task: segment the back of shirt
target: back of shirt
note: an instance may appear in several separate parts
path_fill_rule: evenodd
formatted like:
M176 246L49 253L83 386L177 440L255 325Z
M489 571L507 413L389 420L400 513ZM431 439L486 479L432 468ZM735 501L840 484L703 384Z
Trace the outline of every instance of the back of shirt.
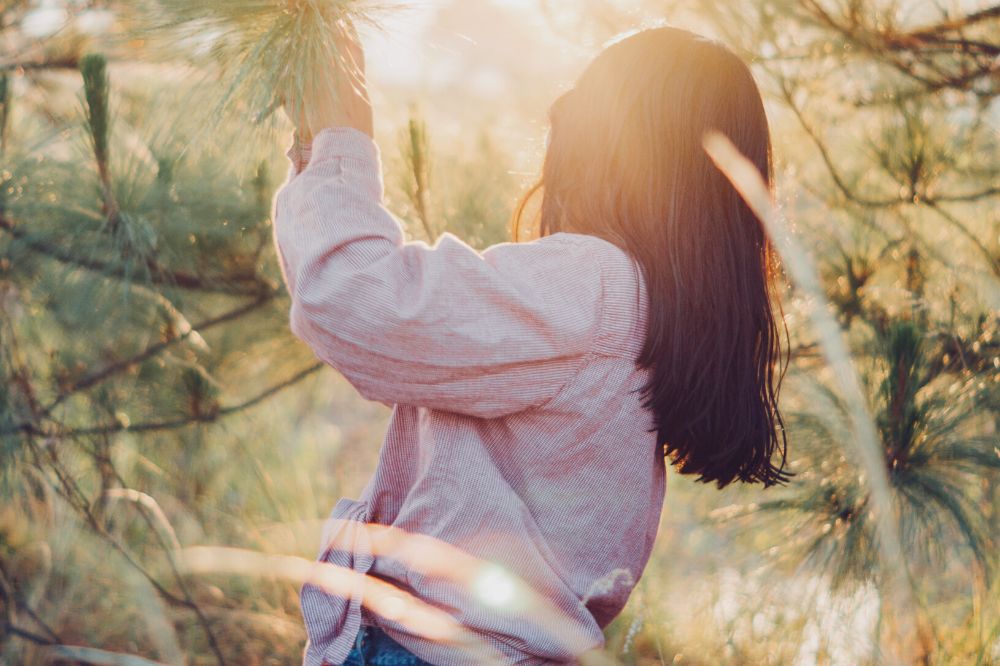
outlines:
M292 150L293 170L277 198L275 231L284 274L292 296L292 330L368 398L394 406L375 474L358 500L343 499L334 507L320 560L386 581L458 621L504 664L572 663L583 650L603 646L602 629L621 611L647 563L660 520L666 473L649 411L642 408L640 391L650 374L635 364L645 337L648 298L638 265L619 247L593 236L559 233L528 243L502 243L479 253L448 233L433 247L404 240L399 223L382 207L381 167L376 144L356 130L339 129L320 132L306 158ZM421 635L405 617L389 618L369 611L361 586L349 597L331 595L307 584L301 599L309 636L306 664L343 663L361 624L378 624L408 650L435 665L476 663L462 647ZM371 526L390 526L394 534L411 535L482 564L482 583L452 580L447 566L413 567L414 558L379 551ZM557 626L527 608L511 581L528 585L563 623Z

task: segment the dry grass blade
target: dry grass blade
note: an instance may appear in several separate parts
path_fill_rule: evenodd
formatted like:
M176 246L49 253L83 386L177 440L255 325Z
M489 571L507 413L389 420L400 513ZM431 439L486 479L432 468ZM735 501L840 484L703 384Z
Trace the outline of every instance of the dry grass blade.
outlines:
M381 616L398 622L411 632L437 642L461 646L468 651L470 664L501 664L501 655L465 629L448 614L379 579L327 563L309 561L299 557L263 554L239 549L199 547L181 550L180 563L182 569L191 573L222 573L276 577L302 585L307 583L320 588L329 594L347 597L361 595L365 606Z
M230 548L189 548L180 553L181 568L193 573L226 573L275 576L301 584L308 582L331 594L341 596L360 596L363 604L375 613L398 622L414 633L435 641L457 645L469 650L470 658L480 658L475 663L494 664L503 663L502 656L459 624L449 615L384 581L335 565L295 557L268 555ZM527 619L546 631L552 639L560 642L586 666L609 666L615 662L601 650L588 648L588 637L555 607L524 582L495 564L482 561L444 542L425 535L411 534L389 526L370 524L365 526L369 534L372 553L401 561L410 569L459 584L491 610ZM332 542L326 546L349 548L349 544ZM346 525L348 521L340 520L332 523Z
M133 489L121 488L113 488L105 491L104 496L110 500L122 500L142 506L148 510L153 521L160 526L171 547L175 552L180 550L181 546L175 531L158 502L151 496Z

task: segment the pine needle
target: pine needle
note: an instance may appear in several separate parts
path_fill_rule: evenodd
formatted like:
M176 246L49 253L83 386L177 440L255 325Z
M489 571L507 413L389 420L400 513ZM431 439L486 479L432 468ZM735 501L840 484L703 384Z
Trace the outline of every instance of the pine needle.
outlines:
M335 95L337 74L347 62L336 40L343 22L381 27L377 16L389 6L369 0L216 0L210 3L199 0L148 0L146 14L137 34L169 59L190 58L198 64L213 64L222 74L222 92L214 117L237 104L257 124L263 123L285 102L284 91L291 90L301 98L305 89L319 90L320 94Z

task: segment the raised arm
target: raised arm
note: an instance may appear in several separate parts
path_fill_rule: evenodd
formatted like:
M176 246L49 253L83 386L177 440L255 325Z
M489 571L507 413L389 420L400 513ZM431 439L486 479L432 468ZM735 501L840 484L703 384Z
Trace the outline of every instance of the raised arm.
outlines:
M421 241L406 241L400 223L382 206L383 188L378 147L368 135L351 127L322 129L309 147L292 146L290 178L276 196L275 233L282 268L291 298L292 332L309 344L320 358L340 371L366 398L382 402L418 405L489 418L537 407L552 399L572 377L592 349L602 323L603 297L600 261L583 237L562 233L528 243L501 243L480 253L448 232L432 247Z

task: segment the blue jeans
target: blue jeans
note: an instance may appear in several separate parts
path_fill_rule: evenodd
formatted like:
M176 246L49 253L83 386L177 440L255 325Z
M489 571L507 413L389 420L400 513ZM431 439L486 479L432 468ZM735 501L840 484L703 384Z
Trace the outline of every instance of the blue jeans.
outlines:
M407 650L390 638L381 628L373 626L362 626L357 636L354 648L345 661L343 666L432 666Z

